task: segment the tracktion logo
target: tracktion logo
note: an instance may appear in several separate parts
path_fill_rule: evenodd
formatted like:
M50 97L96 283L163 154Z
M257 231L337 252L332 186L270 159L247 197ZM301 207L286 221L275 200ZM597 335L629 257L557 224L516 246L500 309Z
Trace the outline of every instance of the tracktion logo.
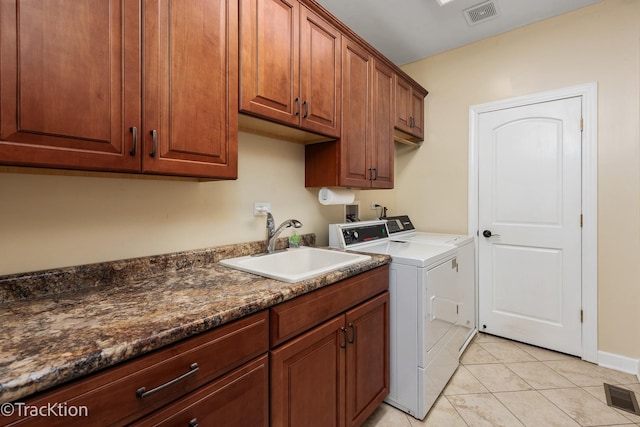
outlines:
M23 417L87 417L89 414L88 407L84 406L76 406L58 402L43 404L45 405L29 405L22 402L15 402L13 403L5 403L0 406L0 415L8 417L14 416Z

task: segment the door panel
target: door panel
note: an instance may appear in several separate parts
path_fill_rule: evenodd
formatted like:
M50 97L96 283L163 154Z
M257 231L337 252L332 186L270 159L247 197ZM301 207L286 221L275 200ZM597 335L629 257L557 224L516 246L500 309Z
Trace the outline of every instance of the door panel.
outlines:
M145 78L144 90L145 107L143 141L143 171L189 176L222 177L235 178L237 174L237 95L235 80L228 82L228 77L235 75L237 64L237 10L234 1L211 2L204 0L146 0L145 5L145 18L144 41L146 49L144 68Z
M323 427L344 425L344 414L341 409L344 401L344 391L345 347L344 335L339 329L344 326L344 316L341 315L284 344L271 352L270 372L271 426L296 426Z
M302 118L301 125L307 129L336 137L340 136L341 77L341 36L340 32L305 7L301 7L300 88L300 97L303 102L300 113Z
M479 314L481 331L576 355L581 355L581 231L580 224L581 202L581 99L577 97L480 114L479 175ZM484 229L492 232L492 237L482 236Z
M394 74L391 69L378 61L374 61L372 69L372 102L371 151L370 166L375 168L374 179L370 184L375 188L393 188L394 180L394 143L393 134L394 130L393 119Z
M345 186L364 187L370 187L369 159L370 155L370 113L371 115L369 72L372 59L368 53L358 45L343 37L343 126L341 138L341 143L345 147L342 151L342 177L341 184Z
M300 121L299 109L301 101L295 102L299 95L299 4L297 0L290 1L282 0L240 0L240 110L253 113L286 123L298 125Z
M389 335L389 292L385 293L372 299L347 313L347 333L349 338L347 348L346 382L347 392L346 412L347 416L347 425L361 425L382 401L389 391L389 354L390 350Z
M130 128L140 129L140 5L136 2L89 0L80 2L76 0L20 1L0 2L0 75L2 91L0 101L0 162L13 164L99 170L140 171L140 158L137 152L130 153L133 147L133 138Z

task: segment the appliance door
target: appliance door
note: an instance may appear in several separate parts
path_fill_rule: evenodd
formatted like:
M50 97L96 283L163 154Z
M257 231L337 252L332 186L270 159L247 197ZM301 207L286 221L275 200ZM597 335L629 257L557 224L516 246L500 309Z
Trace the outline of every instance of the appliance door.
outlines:
M448 382L458 366L460 343L458 337L463 338L458 325L459 319L459 308L461 304L461 297L458 282L457 258L453 258L425 271L423 275L424 280L421 287L424 297L420 299L422 307L422 320L423 332L419 335L422 339L421 353L419 359L421 375L420 399L418 413L424 417Z
M461 297L458 284L457 259L453 258L442 263L424 272L424 282L421 287L425 297L420 299L423 306L422 321L423 331L419 336L423 340L419 348L423 350L418 364L425 368L437 352L438 346L458 322L458 314Z

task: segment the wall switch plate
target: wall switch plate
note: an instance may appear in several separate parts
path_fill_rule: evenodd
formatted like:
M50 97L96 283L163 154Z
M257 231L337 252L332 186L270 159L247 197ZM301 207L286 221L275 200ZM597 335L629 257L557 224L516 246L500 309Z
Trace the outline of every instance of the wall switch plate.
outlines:
M271 203L269 202L254 202L254 206L253 215L256 216L266 216L267 212L271 212Z

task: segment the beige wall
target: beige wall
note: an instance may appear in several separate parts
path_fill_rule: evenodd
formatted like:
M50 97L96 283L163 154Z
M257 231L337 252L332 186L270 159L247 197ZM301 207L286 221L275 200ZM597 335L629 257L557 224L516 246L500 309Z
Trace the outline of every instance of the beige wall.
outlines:
M320 245L327 245L327 227L330 222L342 222L343 206L321 206L317 200L317 189L304 188L304 146L240 132L239 151L239 178L235 181L202 182L129 178L66 176L16 173L17 168L0 168L0 205L0 275L172 252L233 243L265 239L265 217L253 217L253 201L269 201L277 224L288 218L298 218L303 224L302 233L315 232ZM356 197L362 201L363 219L372 219L376 212L370 210L371 200L389 206L395 203L394 193L389 191L358 191Z
M397 161L397 203L415 219L419 228L466 233L467 221L468 114L470 106L513 97L594 82L598 82L598 257L599 350L640 359L640 222L639 86L640 66L640 0L606 0L601 3L413 63L402 67L431 92L426 99L426 141L417 152L400 152Z

